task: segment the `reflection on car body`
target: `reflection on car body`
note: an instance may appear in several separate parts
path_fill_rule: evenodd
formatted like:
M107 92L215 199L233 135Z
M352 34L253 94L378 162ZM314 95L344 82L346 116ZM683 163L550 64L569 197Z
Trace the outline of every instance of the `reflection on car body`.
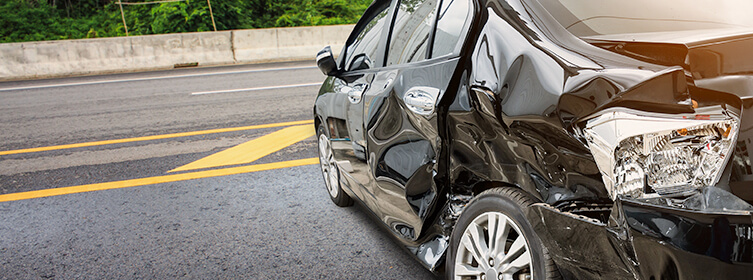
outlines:
M343 207L359 200L426 267L455 279L666 279L746 278L753 274L753 172L747 147L753 139L753 20L744 11L753 10L750 0L599 1L555 0L375 0L356 26L337 62L328 47L317 55L317 64L328 77L319 92L314 108L322 170L333 202Z

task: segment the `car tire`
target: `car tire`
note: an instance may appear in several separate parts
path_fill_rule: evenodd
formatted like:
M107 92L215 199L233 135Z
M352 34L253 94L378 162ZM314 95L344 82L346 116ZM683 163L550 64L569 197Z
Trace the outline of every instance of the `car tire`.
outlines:
M331 199L337 206L344 207L351 206L353 202L352 198L344 192L340 184L340 176L339 169L334 158L334 154L329 137L324 125L320 124L317 130L318 151L321 169L327 191Z
M508 187L488 189L475 197L462 212L453 230L445 268L447 279L480 279L484 280L511 279L561 279L559 272L530 224L525 217L523 210L536 201L522 190ZM497 246L504 241L504 246ZM487 238L493 235L497 238Z

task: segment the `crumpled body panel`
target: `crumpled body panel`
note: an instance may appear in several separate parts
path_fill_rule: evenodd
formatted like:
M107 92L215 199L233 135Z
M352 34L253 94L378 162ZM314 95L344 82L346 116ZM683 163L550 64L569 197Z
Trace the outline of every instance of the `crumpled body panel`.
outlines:
M585 41L572 35L554 21L536 0L473 0L474 16L458 58L428 65L425 72L396 67L352 78L375 83L363 97L363 117L358 124L346 110L349 105L334 89L337 85L328 79L317 100L316 119L330 124L340 137L332 144L340 149L344 190L364 203L400 242L430 270L440 268L455 221L470 200L486 189L503 186L520 188L540 201L528 210L527 217L567 279L674 279L743 278L753 274L753 222L750 205L753 200L753 174L747 148L753 114L745 114L753 105L753 81L749 72L725 69L753 69L753 54L739 52L739 45L753 45L753 35L737 34L734 43L722 43L731 38L716 37L702 45L653 42L650 48L612 38ZM674 205L668 200L646 201L610 195L583 132L584 122L598 113L617 108L670 115L693 114L699 106L717 106L741 116L740 143L718 184L712 190L687 200L687 204ZM435 109L424 115L410 113L404 94L412 88L434 85L441 90ZM713 55L724 58L718 64L710 63Z

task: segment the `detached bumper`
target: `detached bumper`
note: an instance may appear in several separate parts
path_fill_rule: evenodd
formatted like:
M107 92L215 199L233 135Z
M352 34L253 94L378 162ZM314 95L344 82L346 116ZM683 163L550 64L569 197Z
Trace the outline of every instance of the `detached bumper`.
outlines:
M750 212L743 211L729 212L704 212L665 207L634 201L619 201L615 202L608 223L581 216L561 212L545 204L534 204L527 215L537 233L566 278L575 279L745 279L753 275L753 218Z

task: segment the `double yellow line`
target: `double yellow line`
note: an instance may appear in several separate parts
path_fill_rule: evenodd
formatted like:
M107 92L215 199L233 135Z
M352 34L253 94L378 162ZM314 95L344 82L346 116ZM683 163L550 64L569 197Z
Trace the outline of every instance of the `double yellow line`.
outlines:
M20 200L86 192L139 186L222 176L254 172L314 164L318 163L317 157L304 159L219 169L151 177L127 180L40 190L0 195L0 202ZM0 152L0 155L7 155L56 150L124 143L164 139L218 133L278 127L299 126L314 123L310 120L289 122L208 130L140 137L99 141L53 146L5 151ZM262 150L256 159L295 143L291 141L284 141L274 147L262 144L256 147L261 146ZM263 136L256 139L266 143L279 138L278 133L273 133L274 137ZM299 141L308 137L312 133L302 130L295 138ZM247 149L252 147L248 145L240 144ZM204 167L210 167L221 166L211 164ZM309 130L313 132L313 127ZM270 140L262 140L264 138ZM254 143L262 143L258 141Z
M5 155L39 152L57 150L96 146L134 142L156 140L192 136L208 134L231 132L267 128L281 127L308 124L313 124L313 120L307 120L303 121L298 121L248 126L240 127L216 129L178 133L149 136L130 138L107 140L61 145L32 148L4 151L0 151L0 156Z

